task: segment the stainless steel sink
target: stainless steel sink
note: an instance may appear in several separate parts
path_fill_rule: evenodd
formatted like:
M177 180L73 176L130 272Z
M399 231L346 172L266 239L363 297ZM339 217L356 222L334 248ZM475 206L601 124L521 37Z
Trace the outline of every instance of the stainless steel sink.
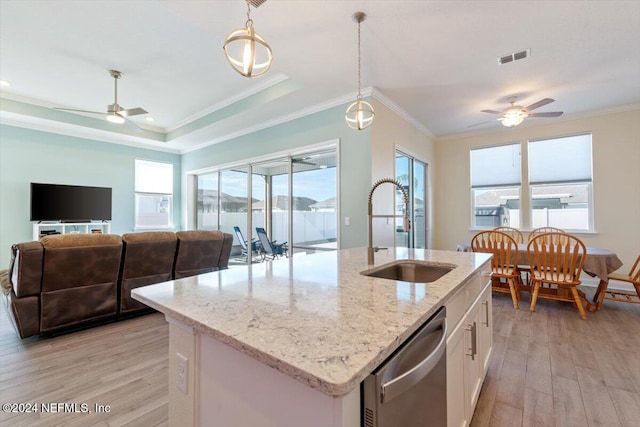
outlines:
M436 264L414 261L397 261L390 264L384 265L380 267L361 272L362 275L393 280L417 283L429 283L437 280L454 269L455 266Z

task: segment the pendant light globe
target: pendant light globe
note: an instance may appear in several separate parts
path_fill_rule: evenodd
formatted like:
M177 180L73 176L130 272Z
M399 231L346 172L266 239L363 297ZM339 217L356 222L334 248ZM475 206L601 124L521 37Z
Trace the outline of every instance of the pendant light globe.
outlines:
M369 126L373 121L375 114L373 107L368 102L364 101L359 97L356 101L349 106L345 114L345 120L349 127L355 130L362 130Z
M247 2L247 20L244 28L234 30L226 37L223 47L225 55L232 68L240 74L248 78L261 76L267 72L271 67L273 61L273 57L271 48L264 38L259 35L253 28L253 21L250 17L250 9L249 2Z

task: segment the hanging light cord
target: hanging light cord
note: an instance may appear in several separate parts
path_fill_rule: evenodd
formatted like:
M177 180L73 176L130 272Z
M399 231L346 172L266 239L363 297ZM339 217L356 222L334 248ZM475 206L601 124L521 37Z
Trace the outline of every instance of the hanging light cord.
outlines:
M250 5L248 1L246 1L247 7L247 20L245 24L246 27L251 27L253 24L253 22L251 18L250 17Z
M361 90L361 46L360 48L361 42L361 35L360 28L361 22L359 19L358 24L358 92L357 99L360 100L362 99Z

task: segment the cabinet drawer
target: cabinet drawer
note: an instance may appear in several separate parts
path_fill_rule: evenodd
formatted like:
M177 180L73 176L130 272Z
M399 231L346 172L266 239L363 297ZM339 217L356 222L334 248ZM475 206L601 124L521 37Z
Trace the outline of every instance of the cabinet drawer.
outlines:
M487 264L470 278L446 304L447 310L447 319L449 326L449 336L463 317L465 313L471 306L477 298L490 280L490 265Z

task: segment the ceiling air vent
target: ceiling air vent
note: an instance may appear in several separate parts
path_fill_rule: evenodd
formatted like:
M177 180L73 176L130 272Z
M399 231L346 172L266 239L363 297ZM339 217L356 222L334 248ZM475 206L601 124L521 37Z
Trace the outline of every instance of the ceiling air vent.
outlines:
M529 57L531 55L531 51L530 49L526 49L526 50L519 52L511 54L498 58L498 63L501 65Z
M248 1L253 7L257 8L261 5L267 1L268 0L248 0Z

